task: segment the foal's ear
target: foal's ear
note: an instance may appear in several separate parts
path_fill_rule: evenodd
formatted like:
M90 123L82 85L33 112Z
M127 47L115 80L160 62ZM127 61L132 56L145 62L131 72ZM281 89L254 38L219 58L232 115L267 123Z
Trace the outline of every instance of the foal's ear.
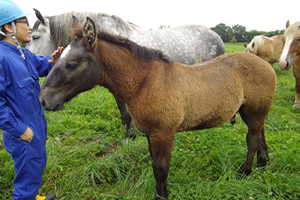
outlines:
M79 20L75 17L77 16L72 15L73 23L74 24L75 23L79 24Z
M72 29L73 33L71 33L75 35L74 36L75 40L79 38L78 37L76 34L79 29L81 32L81 27L79 23L79 21L74 15L72 16L73 20Z
M86 42L89 48L93 48L95 44L96 40L96 27L94 21L90 18L88 16L85 24L83 28L83 35Z
M79 20L73 15L72 17L73 21L72 28L74 30L80 27Z

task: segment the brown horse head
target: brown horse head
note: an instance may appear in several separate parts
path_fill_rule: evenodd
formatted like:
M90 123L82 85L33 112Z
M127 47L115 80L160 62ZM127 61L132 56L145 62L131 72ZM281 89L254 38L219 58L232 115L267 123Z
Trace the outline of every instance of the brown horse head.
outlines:
M74 16L73 30L72 34L75 36L75 40L72 41L66 48L59 59L56 63L46 79L42 87L43 92L41 92L40 97L40 101L46 110L59 110L63 108L63 103L68 101L78 94L84 91L88 90L92 88L96 85L100 83L100 70L96 67L94 59L92 57L92 53L95 42L97 37L96 36L95 24L91 20L87 20L87 21L83 29L78 23L77 19ZM45 98L52 100L50 101L44 102ZM51 98L47 98L45 95L53 97ZM47 79L51 76L51 80Z
M106 32L99 32L97 33L94 21L88 17L83 28L78 24L78 20L74 17L71 35L75 38L66 48L60 58L56 63L44 82L40 96L40 101L46 110L59 110L63 108L63 103L69 101L78 94L92 88L98 84L102 86L105 74L103 72L102 60L123 62L120 58L120 52L113 54L109 52L116 52L110 48L114 48L119 49L119 47L127 49L121 53L131 52L134 58L140 58L145 62L149 62L153 60L158 59L165 63L173 62L160 51L146 48L138 45L125 38L112 35ZM104 54L103 49L99 45L101 41L107 51ZM121 69L116 72L122 74ZM107 47L109 43L114 45ZM126 65L130 66L131 64Z

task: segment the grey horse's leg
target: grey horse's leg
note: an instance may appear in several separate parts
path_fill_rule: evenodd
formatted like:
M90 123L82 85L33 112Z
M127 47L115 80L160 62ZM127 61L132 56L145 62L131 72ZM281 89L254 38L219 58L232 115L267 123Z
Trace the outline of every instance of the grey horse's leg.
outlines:
M126 108L125 103L119 100L115 97L115 99L116 101L121 114L121 118L122 122L121 127L124 127L124 125L126 129L125 136L122 142L123 145L127 143L129 138L135 139L136 136L135 133L132 121L132 119Z

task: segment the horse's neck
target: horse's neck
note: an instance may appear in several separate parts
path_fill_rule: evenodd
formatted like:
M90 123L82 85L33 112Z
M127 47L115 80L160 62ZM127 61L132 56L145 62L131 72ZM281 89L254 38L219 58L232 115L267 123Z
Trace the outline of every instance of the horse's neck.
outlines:
M130 38L130 36L136 32L139 32L139 28L133 25L126 23L127 22L122 23L122 25L118 24L121 22L115 21L117 20L113 18L109 18L105 20L103 20L98 22L99 28L100 26L102 30L112 34Z
M101 85L109 89L112 94L125 103L129 101L130 98L137 94L140 87L145 80L148 73L148 68L143 67L142 62L146 62L140 60L134 56L130 53L124 51L118 47L111 45L101 41L98 47L101 59L101 64L103 68L103 72L104 76L103 76Z
M143 32L143 30L139 27L133 24L127 22L118 17L114 16L104 15L97 15L96 25L100 27L99 28L106 32L111 33L115 35L119 35L120 36L129 38L134 34Z

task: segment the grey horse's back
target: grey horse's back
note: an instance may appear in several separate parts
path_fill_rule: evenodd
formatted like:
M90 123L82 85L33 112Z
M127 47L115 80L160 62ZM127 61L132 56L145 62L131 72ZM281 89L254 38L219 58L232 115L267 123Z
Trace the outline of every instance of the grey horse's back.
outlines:
M193 64L201 62L212 59L220 55L225 53L225 49L224 44L222 40L219 35L210 29L204 26L198 25L185 25L171 28L145 31L141 34L136 34L130 37L131 39L141 45L160 50L173 59L178 62L186 64Z

